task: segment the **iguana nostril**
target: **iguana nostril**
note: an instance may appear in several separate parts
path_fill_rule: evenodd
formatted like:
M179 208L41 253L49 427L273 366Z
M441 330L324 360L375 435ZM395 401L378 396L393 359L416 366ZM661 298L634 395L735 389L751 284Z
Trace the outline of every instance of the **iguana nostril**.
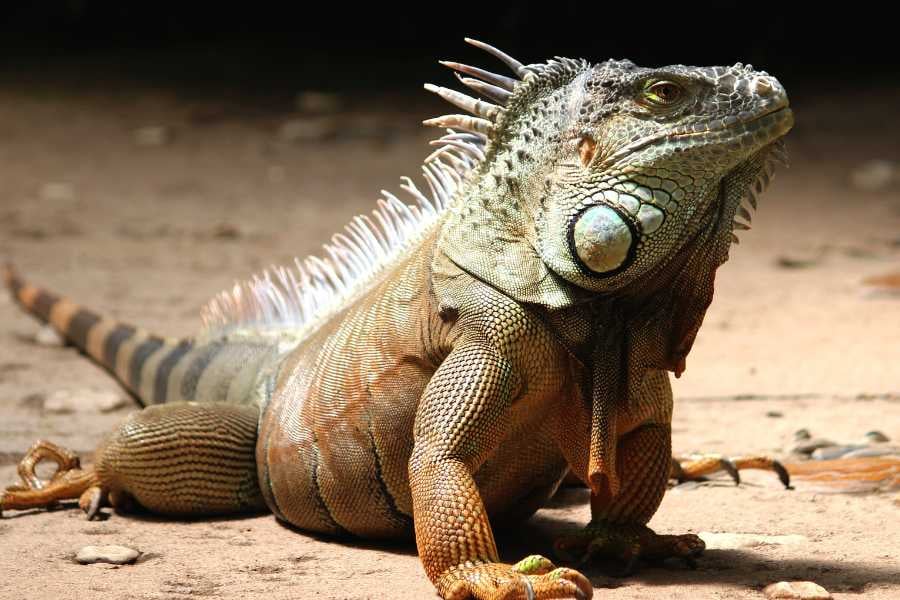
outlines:
M598 274L608 273L622 267L631 251L634 240L630 227L616 211L609 207L600 205L589 208L580 215L572 231L572 242L578 258L591 271Z
M762 77L757 77L753 83L755 92L760 96L766 97L772 94L775 90L774 86L769 79Z

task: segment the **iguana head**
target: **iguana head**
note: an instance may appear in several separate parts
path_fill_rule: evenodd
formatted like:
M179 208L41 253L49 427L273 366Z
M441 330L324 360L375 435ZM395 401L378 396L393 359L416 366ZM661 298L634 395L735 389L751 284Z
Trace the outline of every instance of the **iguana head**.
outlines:
M586 69L563 89L559 100L567 99L570 123L562 123L559 152L554 156L537 209L540 256L551 269L565 279L588 289L610 290L643 275L693 237L719 195L722 180L732 170L786 133L793 122L784 88L772 77L742 65L726 68L699 68L676 66L653 69L639 68L629 62L611 61ZM541 118L535 113L525 119Z
M767 159L780 154L777 142L792 127L793 119L784 88L775 78L750 66L641 68L630 62L612 60L593 65L583 61L557 58L545 64L525 66L482 44L510 64L521 79L507 89L489 73L454 63L450 65L509 93L491 95L499 104L466 104L443 88L435 91L477 114L467 122L446 117L431 123L457 126L488 138L485 159L460 200L445 236L449 257L464 268L522 300L554 306L567 303L560 279L585 291L613 293L654 274L687 245L703 237L704 243L719 247L724 262L736 215L750 218L740 201L750 197L758 177L768 178ZM482 90L475 80L464 79L472 88ZM483 252L505 255L485 260Z

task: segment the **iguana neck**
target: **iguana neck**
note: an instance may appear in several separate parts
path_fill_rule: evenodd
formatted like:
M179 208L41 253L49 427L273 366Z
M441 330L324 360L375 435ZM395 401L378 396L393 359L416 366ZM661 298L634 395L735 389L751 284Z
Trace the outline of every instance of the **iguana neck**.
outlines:
M514 299L553 312L575 310L590 304L594 320L606 326L596 333L606 340L597 341L610 347L627 348L626 357L635 374L646 368L666 369L680 375L712 298L716 269L727 260L732 237L732 221L750 182L755 180L765 159L764 152L736 168L718 183L710 185L694 203L698 210L691 222L693 226L678 249L643 276L613 293L599 294L580 288L556 275L541 259L532 242L536 234L534 224L522 216L531 213L520 206L521 198L532 196L541 183L514 178L505 173L502 160L496 160L466 187L460 201L451 210L443 224L438 244L439 251L462 269ZM624 323L620 331L611 330L610 323Z
M700 204L705 209L696 216L694 233L672 257L656 266L652 272L616 294L607 304L608 313L604 321L626 323L620 333L610 332L610 337L601 342L609 347L624 348L631 386L640 383L644 369L653 368L673 371L678 378L686 367L686 360L713 297L715 276L718 268L727 261L733 237L733 221L738 208L761 171L768 151L760 153L736 168L708 192L709 196Z
M469 184L456 205L451 208L443 224L438 243L438 249L460 268L519 302L555 309L589 301L594 294L570 284L551 271L540 257L532 242L536 235L534 223L529 216L532 212L524 203L523 198L533 195L524 191L524 186L534 186L534 182L524 181L507 173L504 160L495 160L481 177Z

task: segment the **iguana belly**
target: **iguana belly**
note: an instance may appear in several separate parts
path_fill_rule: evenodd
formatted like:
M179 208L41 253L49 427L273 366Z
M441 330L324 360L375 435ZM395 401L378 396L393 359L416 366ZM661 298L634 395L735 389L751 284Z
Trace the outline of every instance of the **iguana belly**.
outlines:
M358 377L355 384L335 388L326 365L318 365L319 353L309 352L293 357L290 369L296 375L282 379L288 382L273 398L262 427L257 453L260 470L260 483L269 506L278 517L302 529L331 534L348 534L368 538L410 538L413 534L413 512L407 465L413 448L413 430L417 404L431 374L421 365L401 358ZM555 442L556 423L546 418L523 419L474 475L489 515L501 522L528 517L552 495L568 468ZM518 402L533 408L536 399L523 396ZM538 404L549 404L544 398Z

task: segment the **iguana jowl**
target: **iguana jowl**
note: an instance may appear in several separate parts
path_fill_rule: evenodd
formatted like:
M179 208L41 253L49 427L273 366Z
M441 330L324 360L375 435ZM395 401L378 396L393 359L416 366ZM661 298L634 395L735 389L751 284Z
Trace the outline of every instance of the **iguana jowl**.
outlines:
M559 541L558 551L690 558L704 549L697 536L659 536L645 527L662 498L671 467L670 430L672 399L667 370L679 375L712 296L714 272L726 259L736 229L747 229L748 209L771 175L771 162L784 157L780 139L793 125L786 95L778 80L749 66L640 68L627 61L588 62L561 58L526 66L490 46L469 40L511 66L515 78L448 62L485 101L444 88L425 86L472 115L448 115L425 122L449 129L423 167L428 193L404 179L411 206L386 192L371 216L358 217L325 248L326 254L254 278L215 298L204 310L205 330L196 338L170 341L110 320L23 282L10 268L6 280L19 302L116 375L148 407L128 419L98 450L94 467L81 469L75 456L47 442L37 443L19 468L24 480L0 497L1 509L31 508L78 496L90 516L103 504L132 500L161 514L202 515L265 507L302 530L376 538L414 535L427 574L445 598L591 597L592 585L582 574L535 555L513 565L500 563L488 517L510 521L528 517L553 494L568 471L590 487L592 520L582 535ZM46 458L61 465L51 481L37 479L33 465ZM689 478L707 467L696 462L680 473ZM762 456L742 466L772 466Z

